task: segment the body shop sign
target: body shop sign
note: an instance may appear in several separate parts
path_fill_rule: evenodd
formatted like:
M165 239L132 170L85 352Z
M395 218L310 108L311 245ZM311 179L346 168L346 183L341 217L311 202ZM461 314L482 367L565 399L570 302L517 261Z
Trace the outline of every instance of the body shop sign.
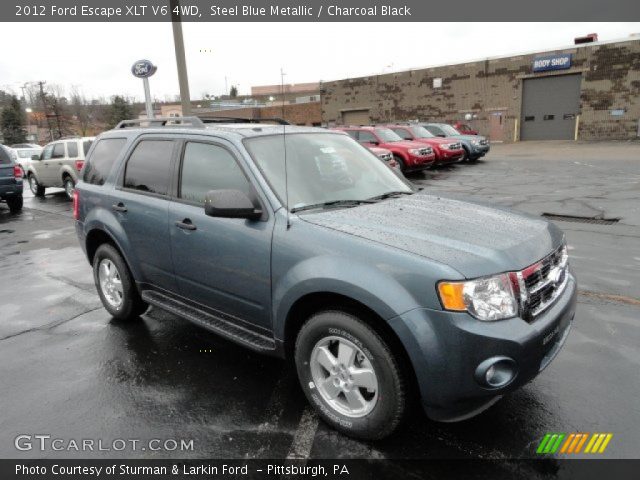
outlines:
M572 54L564 54L560 55L553 55L535 58L533 62L533 71L537 72L555 70L569 69L571 66Z

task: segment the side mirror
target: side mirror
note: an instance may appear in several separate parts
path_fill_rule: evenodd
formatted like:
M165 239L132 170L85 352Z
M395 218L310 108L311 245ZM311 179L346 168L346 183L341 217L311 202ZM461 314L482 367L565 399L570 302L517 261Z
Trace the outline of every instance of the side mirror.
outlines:
M40 155L37 155L35 154L31 156L31 160L40 160Z
M205 215L214 217L258 219L262 216L262 209L256 208L252 200L243 191L235 190L222 189L220 190L212 190L206 193L205 198Z
M438 134L437 137L441 137L444 138L447 136L444 134Z

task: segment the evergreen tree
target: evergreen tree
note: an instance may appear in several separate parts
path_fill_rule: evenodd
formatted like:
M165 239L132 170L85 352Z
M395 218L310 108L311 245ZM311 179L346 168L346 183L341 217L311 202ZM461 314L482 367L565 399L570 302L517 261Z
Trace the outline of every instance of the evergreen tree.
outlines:
M229 92L230 98L234 99L235 98L237 97L238 93L237 87L234 85L232 85Z
M110 129L111 128L115 127L120 121L125 120L132 119L133 115L132 108L127 99L121 96L115 95L117 96L112 97L112 102L110 108L110 112L108 125Z
M22 143L26 142L26 137L27 133L24 127L25 119L25 115L22 109L22 105L16 96L12 96L8 104L2 110L0 117L0 127L6 144Z

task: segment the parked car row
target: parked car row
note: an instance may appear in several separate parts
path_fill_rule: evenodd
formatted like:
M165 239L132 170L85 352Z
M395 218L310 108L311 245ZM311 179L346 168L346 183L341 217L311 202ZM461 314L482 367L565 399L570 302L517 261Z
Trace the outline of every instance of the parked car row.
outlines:
M380 156L380 148L389 151L403 173L419 171L438 165L443 165L463 161L474 161L486 155L490 149L490 142L484 136L463 134L448 124L436 123L402 123L396 124L365 126L346 126L336 127L332 130L344 131L350 136Z

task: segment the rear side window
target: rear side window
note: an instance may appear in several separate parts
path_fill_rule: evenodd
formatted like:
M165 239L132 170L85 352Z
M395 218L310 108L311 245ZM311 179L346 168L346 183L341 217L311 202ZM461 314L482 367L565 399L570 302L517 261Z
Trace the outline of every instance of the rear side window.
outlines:
M11 158L8 151L7 151L5 147L0 145L0 164L7 164L11 163Z
M51 158L53 159L57 159L64 158L65 154L65 150L64 145L63 143L57 143L54 145L53 152Z
M67 147L68 157L73 158L77 157L78 156L78 152L77 143L75 142L67 142Z
M103 185L116 159L117 159L126 143L126 139L122 138L107 138L99 141L94 149L90 158L88 158L84 168L83 181L90 184L99 185Z
M174 142L170 140L143 140L136 146L127 163L124 178L124 188L163 195L167 195L170 181L170 167L173 151Z
M204 196L209 190L226 189L239 190L249 194L249 184L247 179L232 155L225 149L217 145L190 142L186 144L182 167L180 187L180 198L190 201L204 204Z

